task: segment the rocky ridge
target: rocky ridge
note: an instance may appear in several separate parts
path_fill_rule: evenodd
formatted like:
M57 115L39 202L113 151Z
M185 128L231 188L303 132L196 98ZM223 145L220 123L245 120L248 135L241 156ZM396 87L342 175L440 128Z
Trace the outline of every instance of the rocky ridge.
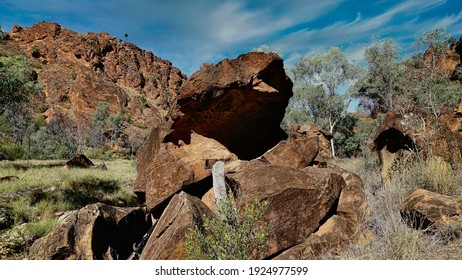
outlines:
M63 119L68 126L88 126L99 102L109 102L108 112L115 114L121 113L124 117L124 133L129 137L136 136L142 138L146 136L149 128L161 122L170 108L174 108L174 101L186 76L170 62L156 56L150 51L145 51L128 42L123 42L105 32L80 34L52 22L42 22L29 27L14 26L5 45L0 46L0 52L10 54L25 54L33 63L37 77L43 86L43 96L34 96L33 101L36 113L44 116L48 123L55 118Z

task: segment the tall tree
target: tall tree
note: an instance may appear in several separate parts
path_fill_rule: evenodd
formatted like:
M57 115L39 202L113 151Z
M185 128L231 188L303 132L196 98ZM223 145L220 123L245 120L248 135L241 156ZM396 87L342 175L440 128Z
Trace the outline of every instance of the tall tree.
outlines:
M37 83L37 74L34 72L31 64L24 55L16 55L18 56L0 57L0 115L1 115L14 104L18 104L27 100L30 93L35 93L40 91L41 87L39 83Z
M362 107L367 107L371 105L375 107L377 106L380 111L385 112L393 111L398 104L395 104L396 98L398 94L402 93L405 66L401 63L399 56L399 47L393 39L389 38L381 41L376 41L366 48L364 55L368 65L368 72L358 82L353 96L360 98Z
M302 57L295 65L292 71L294 82L294 92L295 98L299 100L299 106L305 109L308 116L318 125L329 130L333 134L336 125L343 117L348 107L350 99L346 90L343 94L340 90L349 87L361 76L362 69L348 58L338 47L332 47L324 55L315 54ZM334 139L332 138L331 143L332 155L335 156Z

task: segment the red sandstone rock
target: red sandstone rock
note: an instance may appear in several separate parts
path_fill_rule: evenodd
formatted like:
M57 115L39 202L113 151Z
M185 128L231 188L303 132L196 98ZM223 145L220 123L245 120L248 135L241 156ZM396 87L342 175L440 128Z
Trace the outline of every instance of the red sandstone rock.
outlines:
M158 131L154 131L146 146L140 154L139 161L138 175L134 187L135 191L140 192L145 192L146 200L146 204L149 209L157 209L175 194L183 189L210 177L212 167L215 162L221 160L227 162L238 160L236 156L215 140L193 133L190 144L186 144L179 147L169 143L160 144ZM150 151L149 157L146 152Z
M29 254L29 258L47 260L58 259L62 260L66 259L81 260L106 259L127 259L133 249L132 245L140 240L143 235L149 229L150 224L146 219L146 214L144 210L140 208L123 208L110 206L99 203L88 205L81 209L69 213L59 226L46 236L36 240L30 249ZM108 252L112 252L111 256L108 256Z
M18 48L18 53L26 53L37 68L38 78L42 83L44 96L35 96L33 101L35 105L45 107L48 111L44 112L48 122L56 115L66 119L71 126L88 125L99 102L109 102L109 112L113 114L123 113L125 119L130 120L123 123L127 128L136 127L143 127L141 138L145 137L151 126L158 126L166 116L158 110L158 107L167 109L174 106L173 102L183 81L186 77L168 61L157 57L151 51L145 51L130 43L118 42L116 38L104 32L98 34L92 32L80 34L54 23L46 22L40 22L30 27L20 28L16 26L10 34L7 47L12 50ZM126 134L130 134L133 130L127 129Z
M334 205L345 185L343 178L335 172L327 168L313 168L302 170L283 166L269 165L257 160L249 162L243 162L239 171L225 175L230 180L231 188L236 192L236 205L240 208L256 199L268 202L268 209L264 216L264 220L269 226L269 239L265 256L269 256L301 243L320 226L320 222L329 212Z
M424 189L419 188L407 197L402 203L401 209L400 211L406 222L410 225L418 229L426 229L431 226L438 227L446 224L454 223L461 214L462 216L462 200L445 195L438 194Z
M275 54L261 53L247 53L235 59L226 59L215 65L208 65L204 66L187 80L180 89L178 101L182 115L174 122L173 131L167 140L177 143L181 140L189 144L191 131L217 140L242 159L251 159L259 156L282 140L287 138L280 126L289 99L292 95L292 83L285 73L282 59Z
M140 260L177 260L186 259L186 255L184 246L185 242L185 234L189 228L201 223L205 214L210 217L214 214L199 199L182 192L173 197L168 206L160 218L143 251L140 256Z

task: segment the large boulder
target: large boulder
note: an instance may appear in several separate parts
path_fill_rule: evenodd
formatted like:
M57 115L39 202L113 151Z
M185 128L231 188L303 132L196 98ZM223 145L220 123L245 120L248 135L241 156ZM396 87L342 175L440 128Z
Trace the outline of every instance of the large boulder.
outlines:
M286 250L274 258L279 260L292 259L301 260L308 259L315 259L322 258L326 253L333 254L340 253L349 244L355 243L364 238L365 223L370 211L362 181L359 176L350 172L340 169L336 167L332 167L332 171L343 177L345 184L339 196L337 205L335 209L331 209L331 214L314 233L309 236L301 243Z
M147 207L155 211L164 208L169 199L175 194L186 188L194 192L204 193L212 186L207 184L206 189L200 190L201 186L200 182L211 176L211 170L214 163L219 160L227 162L232 162L238 158L226 148L215 140L207 138L192 132L190 143L179 146L177 146L172 143L164 143L160 144L154 139L149 139L146 150L151 150L150 157L140 156L138 174L134 187L135 191L145 193ZM155 138L159 135L154 131L151 137Z
M187 194L182 192L173 197L158 222L140 256L140 260L178 260L187 258L185 251L185 235L188 229L199 224L202 224L204 215L210 217L214 215L209 208L196 197Z
M286 74L283 65L283 61L278 55L271 53L247 53L235 59L226 59L215 65L205 65L188 79L180 88L178 102L182 115L174 122L173 131L166 140L176 143L183 141L189 144L191 131L216 140L220 142L241 159L254 159L287 137L280 127L289 100L292 95L292 82Z
M150 226L150 220L146 220L146 211L142 208L124 208L108 206L101 203L88 205L81 209L69 213L59 226L46 236L41 238L34 242L29 252L29 257L33 259L51 260L54 259L66 260L64 259L82 260L105 259L126 259L131 253L133 249L133 244L138 243Z
M302 168L306 167L312 163L318 153L319 149L319 138L316 136L308 137L304 136L300 137L290 137L288 140L284 140L280 142L274 147L259 158L273 165L279 165L298 168Z
M423 189L419 188L407 197L402 203L400 212L406 222L411 226L420 229L426 229L431 226L436 227L455 222L462 213L462 200L448 196L439 194Z
M387 185L396 172L400 172L401 168L408 162L420 158L440 157L455 166L462 166L462 137L452 130L443 117L439 123L434 123L431 118L422 110L416 108L414 113L403 115L391 112L387 114L382 124L379 128L374 137L374 147L379 156L381 164L383 182Z
M345 245L351 243L352 238L356 233L350 221L344 217L336 215L334 215L327 220L317 231L309 236L304 242L293 247L283 252L274 258L277 260L305 260L322 258L323 255L327 253L336 253L344 249Z
M338 174L327 168L315 168L299 169L276 165L269 165L258 160L254 160L250 162L243 162L235 172L231 172L226 175L229 183L236 194L236 207L242 207L255 199L268 202L268 208L263 219L269 226L270 235L268 239L266 256L270 256L302 242L322 224L322 220L326 219L331 210L335 208L341 191L345 185L343 178Z

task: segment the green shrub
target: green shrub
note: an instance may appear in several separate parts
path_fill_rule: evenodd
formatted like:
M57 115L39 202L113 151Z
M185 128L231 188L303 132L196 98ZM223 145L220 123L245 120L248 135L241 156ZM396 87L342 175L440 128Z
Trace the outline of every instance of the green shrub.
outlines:
M24 159L26 155L26 153L23 147L22 146L11 143L0 143L0 157L6 157L6 158L11 160Z
M34 119L34 123L37 128L44 127L47 125L45 118L43 115L39 115Z
M37 222L35 222L27 223L25 227L25 231L28 239L34 240L44 236L51 232L59 223L56 219L48 218L47 219L43 219Z
M7 39L7 33L4 31L0 29L0 41L3 41Z
M189 229L186 234L186 242L185 246L188 259L230 260L256 259L265 248L266 243L268 236L266 227L260 221L268 206L266 202L260 202L257 200L240 210L235 208L232 192L230 192L229 196L218 205L218 217L204 217L203 224Z

